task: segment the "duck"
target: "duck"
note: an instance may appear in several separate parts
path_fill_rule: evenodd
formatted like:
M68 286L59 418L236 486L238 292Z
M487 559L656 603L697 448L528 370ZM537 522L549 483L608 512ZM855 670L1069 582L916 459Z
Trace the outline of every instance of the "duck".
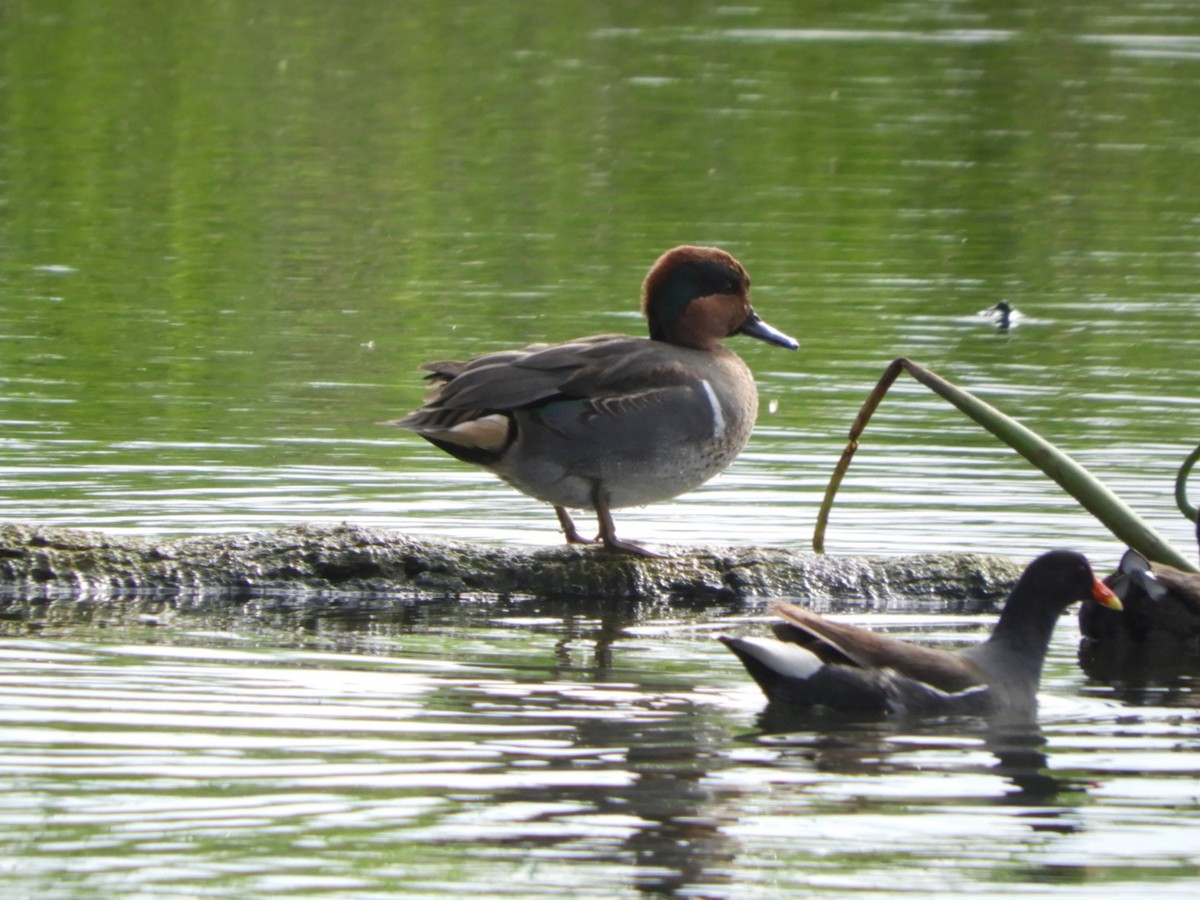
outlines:
M1001 300L991 307L980 311L976 315L988 318L999 332L1007 332L1012 328L1019 324L1020 320L1024 318L1023 314L1005 300Z
M840 713L876 716L898 715L1031 716L1036 710L1036 697L1044 659L1056 620L1072 603L1087 598L1115 610L1122 606L1114 592L1097 578L1085 556L1070 550L1053 550L1038 557L1025 568L1005 602L999 619L988 639L958 652L925 647L830 619L792 603L776 602L774 611L784 620L775 626L775 638L719 636L725 646L735 654L772 704L791 710L819 708Z
M648 324L648 337L602 334L487 353L464 361L434 361L422 365L432 390L418 410L387 424L410 430L457 459L483 467L519 491L553 507L568 544L600 543L609 550L656 558L663 554L617 536L611 510L666 501L694 489L724 470L748 442L757 414L757 391L751 369L721 341L738 334L794 351L800 343L761 320L750 303L750 278L738 259L719 247L683 245L661 254L641 284L641 310ZM595 539L585 538L574 524L569 509L592 510L600 531Z
M1161 563L1149 561L1131 548L1123 556L1116 571L1104 581L1120 599L1125 611L1122 615L1115 615L1099 603L1085 601L1079 612L1080 628L1085 640L1124 642L1139 644L1186 644L1200 647L1200 573L1186 571Z

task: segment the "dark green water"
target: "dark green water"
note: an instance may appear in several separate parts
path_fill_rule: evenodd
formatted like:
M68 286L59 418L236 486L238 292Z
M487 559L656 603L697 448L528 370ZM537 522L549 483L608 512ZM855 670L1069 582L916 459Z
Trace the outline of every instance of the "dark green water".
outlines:
M739 342L767 401L756 441L726 477L678 503L623 514L630 537L808 543L816 502L855 410L888 359L905 353L982 394L1073 452L1172 539L1190 541L1169 497L1173 471L1195 440L1200 211L1200 119L1195 109L1200 27L1190 4L1117 4L653 5L375 3L267 5L10 3L3 32L0 255L4 517L157 533L229 530L315 518L537 543L557 541L554 519L484 475L451 463L411 436L377 426L420 401L419 361L641 325L635 313L640 278L661 250L680 242L720 243L751 270L760 311L804 342L798 355ZM1054 487L922 389L906 386L885 406L835 515L831 550L993 547L1025 555L1066 539L1115 558L1111 540ZM1029 317L1005 336L974 314L1005 297Z
M1075 455L1189 556L1196 542L1170 497L1176 467L1196 442L1200 390L1200 8L1189 2L554 3L78 2L0 2L0 518L165 535L341 520L420 533L547 545L561 540L549 510L381 423L420 402L419 362L642 325L635 312L640 281L656 255L675 243L719 243L747 265L760 313L804 344L797 355L735 341L759 379L763 408L753 442L728 472L691 496L618 516L622 536L652 542L808 544L820 494L861 401L890 358L906 354L981 394ZM1194 893L1198 880L1194 785L1197 726L1189 674L1132 698L1079 672L1066 622L1044 701L1048 767L1071 783L1049 799L1004 776L985 738L973 733L809 735L784 748L753 738L758 699L733 661L703 636L724 617L761 614L757 608L701 611L683 625L649 610L598 626L613 643L576 652L577 617L561 611L434 609L392 631L358 621L334 642L191 623L106 637L73 621L33 638L14 625L7 653L3 842L6 897L436 894L448 886L490 893L677 891L687 896L1011 891ZM1076 546L1110 569L1123 548L1044 478L916 384L901 382L875 419L842 492L826 542L834 553L972 549L1030 557L1049 546ZM1007 334L976 314L1003 298L1025 314Z

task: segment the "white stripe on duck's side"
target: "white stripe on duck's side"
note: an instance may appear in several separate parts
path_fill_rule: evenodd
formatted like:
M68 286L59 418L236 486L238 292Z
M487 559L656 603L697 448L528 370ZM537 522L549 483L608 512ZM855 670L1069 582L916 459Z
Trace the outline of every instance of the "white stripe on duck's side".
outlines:
M702 379L700 383L711 408L713 419L713 438L718 439L722 437L726 429L726 420L719 400L710 382Z

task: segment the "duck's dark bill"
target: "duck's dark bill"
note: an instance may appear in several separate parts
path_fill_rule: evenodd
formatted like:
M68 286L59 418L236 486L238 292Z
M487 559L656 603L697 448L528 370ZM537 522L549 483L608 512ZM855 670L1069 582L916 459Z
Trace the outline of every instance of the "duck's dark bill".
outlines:
M799 349L799 342L764 322L755 312L751 311L750 315L738 331L739 333L792 350Z

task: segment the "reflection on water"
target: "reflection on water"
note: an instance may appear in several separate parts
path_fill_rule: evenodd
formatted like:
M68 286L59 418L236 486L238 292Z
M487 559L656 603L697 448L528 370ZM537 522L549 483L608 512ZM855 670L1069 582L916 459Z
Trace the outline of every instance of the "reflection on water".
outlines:
M1064 620L1051 650L1039 727L990 731L979 722L871 723L810 716L790 721L764 719L762 698L712 635L723 622L715 612L565 612L551 604L466 601L303 612L263 599L254 615L286 629L226 631L181 609L168 630L114 625L107 640L78 641L69 626L44 623L43 635L0 640L0 773L0 833L6 889L15 896L84 897L133 893L219 896L473 892L489 895L604 895L670 891L689 896L769 896L820 889L838 894L915 889L949 895L1051 887L1084 897L1153 880L1169 896L1183 896L1200 886L1194 796L1200 719L1191 700L1196 667L1176 673L1176 689L1127 706L1119 690L1086 679L1074 663L1077 632ZM963 619L973 641L986 630L986 620ZM911 635L913 617L899 617L892 630Z

